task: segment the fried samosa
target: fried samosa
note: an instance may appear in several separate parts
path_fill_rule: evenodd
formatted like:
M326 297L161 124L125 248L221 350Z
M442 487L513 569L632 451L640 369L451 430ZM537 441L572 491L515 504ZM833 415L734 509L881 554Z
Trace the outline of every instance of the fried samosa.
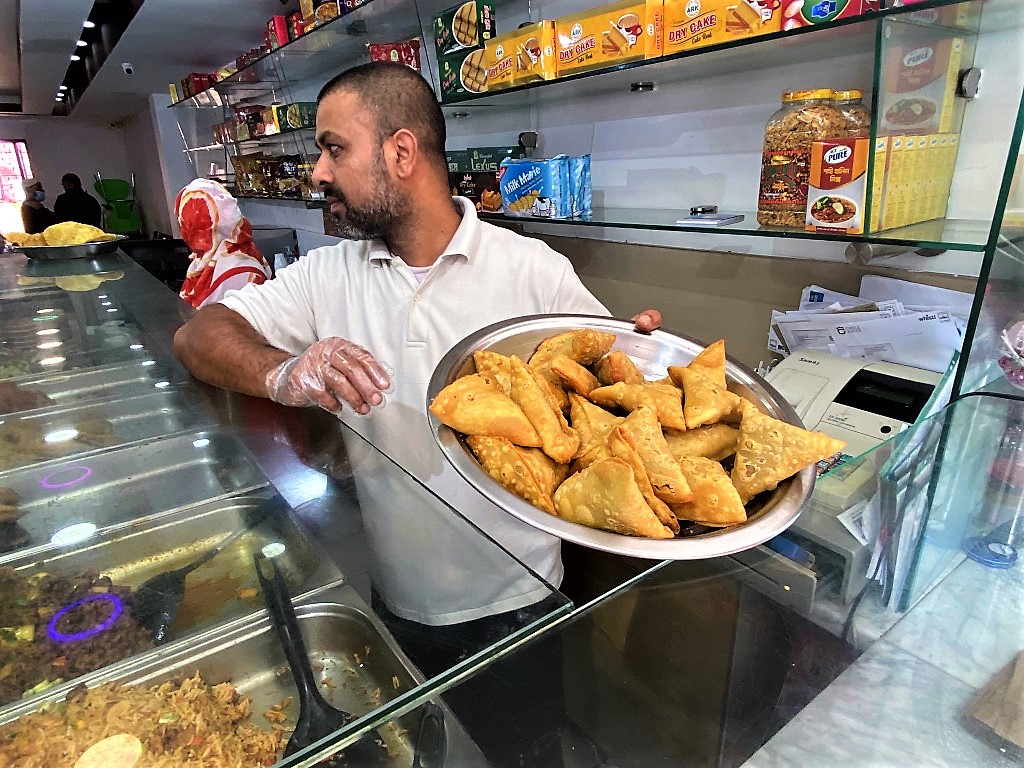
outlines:
M669 450L659 423L653 409L643 406L631 412L622 423L621 428L628 432L643 462L656 494L668 504L688 502L692 499L692 494L678 465Z
M511 397L510 371L510 362L508 356L487 350L477 350L473 355L476 372L490 377L494 379L502 393Z
M638 487L644 499L663 525L669 528L674 534L679 532L680 528L677 517L668 506L655 493L646 469L629 432L620 427L615 427L608 437L608 444L611 455L627 462L632 470Z
M561 410L552 404L546 394L541 374L515 356L511 356L511 383L512 399L523 411L541 438L541 447L546 454L559 463L568 464L575 454L579 446L580 438L567 422Z
M738 427L723 423L715 423L684 431L672 430L664 430L664 435L670 451L674 457L678 459L683 456L699 456L719 461L726 458L734 453L739 434Z
M740 406L742 417L731 479L744 503L763 491L772 490L782 481L805 467L831 456L845 447L845 442L819 432L813 432L773 418L763 413L752 403L743 399Z
M673 532L660 522L643 497L636 483L632 470L627 462L614 457L599 461L566 479L554 493L553 498L557 516L568 521L620 534L660 539L674 538Z
M688 368L702 372L716 384L721 389L727 389L725 343L724 339L720 339L705 347L689 364Z
M644 376L629 357L624 352L617 350L612 350L594 364L594 371L598 380L604 385L610 385L620 382L631 384L645 384Z
M608 437L612 429L623 421L623 417L616 416L570 391L570 422L580 439L580 444L574 457L575 469L582 469L600 459L611 457L608 445Z
M719 462L706 458L694 456L683 456L677 460L693 494L693 501L686 503L672 506L672 510L678 517L708 526L719 527L745 522L747 518L745 507L728 474Z
M550 363L550 369L558 378L563 387L584 396L594 389L600 387L600 382L589 370L573 360L563 355L556 355Z
M738 408L740 401L739 396L718 385L701 370L687 367L669 366L668 371L671 378L683 391L684 397L682 409L687 429L693 429L702 425L714 423L731 414Z
M429 406L429 411L444 424L466 435L480 435L492 437L502 437L517 445L529 447L540 447L542 443L541 437L523 410L509 397L502 394L494 378L478 373L461 377L441 390Z
M466 442L487 474L512 493L538 508L550 514L555 515L552 497L553 490L568 476L568 468L555 462L538 448L525 448L517 446L505 439L480 436L468 436Z
M630 412L644 405L655 411L658 420L663 426L678 429L686 429L686 423L683 409L682 394L678 388L670 384L628 384L622 381L612 385L601 387L590 392L589 400L605 407L620 407Z

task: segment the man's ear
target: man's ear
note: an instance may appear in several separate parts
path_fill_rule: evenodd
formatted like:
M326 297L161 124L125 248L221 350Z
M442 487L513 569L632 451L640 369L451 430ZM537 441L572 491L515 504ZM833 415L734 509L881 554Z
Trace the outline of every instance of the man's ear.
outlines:
M418 160L418 142L416 136L410 130L402 128L398 130L388 141L391 146L394 171L399 178L404 179L409 178Z

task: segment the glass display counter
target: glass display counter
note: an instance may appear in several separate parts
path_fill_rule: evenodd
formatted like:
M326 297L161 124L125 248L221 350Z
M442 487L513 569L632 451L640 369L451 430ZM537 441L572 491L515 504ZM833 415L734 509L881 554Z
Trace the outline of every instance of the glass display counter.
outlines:
M448 708L430 702L434 692L544 627L572 608L568 600L337 420L207 388L191 380L169 352L173 331L193 310L121 252L101 259L42 263L12 252L0 255L0 627L0 764L72 766L85 748L109 735L121 735L99 749L167 750L183 764L218 752L237 753L246 766L279 762L299 714L298 694L285 653L265 610L254 559L273 561L291 599L320 690L331 705L349 714L341 731L370 730L367 753L373 765L406 765L427 758L443 745L452 759L471 765L478 751ZM369 487L384 493L417 521L415 542L403 531L383 532L409 545L404 555L411 562L440 542L461 547L462 566L487 573L519 573L541 597L537 606L513 612L499 635L447 639L454 645L442 660L423 650L423 625L395 621L372 585L392 568L366 539L359 496ZM164 584L160 575L202 561L184 577L180 595ZM299 764L301 753L281 764Z

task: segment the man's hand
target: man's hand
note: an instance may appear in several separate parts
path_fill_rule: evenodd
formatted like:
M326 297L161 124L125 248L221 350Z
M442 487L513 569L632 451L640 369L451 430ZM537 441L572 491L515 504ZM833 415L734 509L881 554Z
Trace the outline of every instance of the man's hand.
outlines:
M317 406L337 415L341 414L346 403L356 412L364 415L369 413L371 408L383 403L383 392L391 387L390 377L381 364L365 349L344 339L335 337L318 341L298 356L286 360L268 372L265 382L268 397L277 402L291 406Z
M639 313L631 318L635 325L635 329L639 332L644 333L649 333L661 327L662 317L660 311L653 309L648 309Z

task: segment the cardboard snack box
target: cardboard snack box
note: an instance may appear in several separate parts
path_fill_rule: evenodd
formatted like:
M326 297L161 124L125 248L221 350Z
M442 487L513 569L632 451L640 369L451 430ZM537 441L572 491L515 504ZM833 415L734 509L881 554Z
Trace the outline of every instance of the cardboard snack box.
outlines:
M479 48L495 35L494 14L494 5L484 0L470 0L444 10L433 18L433 25L436 51L439 58L462 50Z
M956 86L964 50L964 40L956 35L937 39L928 37L891 47L887 52L882 67L882 86L879 101L879 130L892 133L945 133L957 130L958 116L962 114L963 102L956 99Z
M789 0L782 4L781 30L786 30L815 25L858 16L871 11L880 10L880 0L802 0Z
M485 43L486 64L488 72L488 90L496 90L546 80L557 78L556 34L554 21L541 21L492 38Z
M666 55L709 45L776 32L781 29L782 9L770 0L664 0L664 51Z
M454 100L488 92L488 86L485 51L482 47L476 49L465 49L438 58L440 90L443 102Z
M663 36L664 8L662 0L649 0L645 2L625 0L594 9L556 19L558 66L558 76L562 77L581 72L617 66L625 63L658 57L663 54Z
M848 234L861 234L864 230L868 158L870 140L861 138L850 138L813 142L811 146L811 161L805 230L809 231Z

